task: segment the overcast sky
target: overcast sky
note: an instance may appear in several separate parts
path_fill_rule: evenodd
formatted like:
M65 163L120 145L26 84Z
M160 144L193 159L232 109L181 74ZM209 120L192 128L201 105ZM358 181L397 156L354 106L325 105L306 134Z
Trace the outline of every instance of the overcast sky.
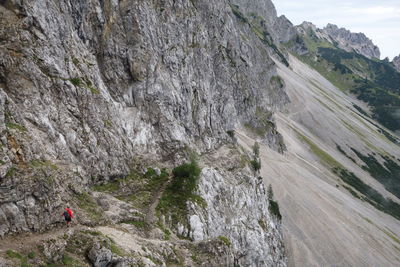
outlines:
M391 59L400 54L400 0L336 0L332 1L324 0L272 0L276 8L279 15L285 15L293 24L298 25L304 21L308 21L312 22L320 28L324 27L327 23L331 23L347 29L353 32L364 32L380 49L382 59L387 56Z

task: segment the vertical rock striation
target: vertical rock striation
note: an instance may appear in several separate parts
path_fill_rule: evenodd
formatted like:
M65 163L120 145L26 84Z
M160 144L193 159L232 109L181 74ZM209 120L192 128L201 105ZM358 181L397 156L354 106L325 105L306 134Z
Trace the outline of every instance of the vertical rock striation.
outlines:
M273 44L263 42L248 23L244 23L234 14L232 4L238 4L239 10L253 10L261 5L260 14L266 18L272 33L275 26L286 22L283 17L277 23L276 11L270 1L192 1L180 0L126 1L65 0L21 1L7 0L0 3L0 176L0 236L25 231L43 231L61 220L55 214L66 203L70 203L71 195L84 193L92 182L112 179L128 174L134 158L141 157L157 161L178 159L183 148L190 146L201 152L212 151L231 139L226 133L239 125L250 125L258 123L260 114L268 114L268 127L263 133L264 142L281 152L284 146L272 116L273 112L288 102L283 83L279 82L273 56ZM235 250L248 250L242 258L246 265L283 263L283 253L278 228L269 217L262 186L246 176L237 176L229 183L229 174L205 168L199 191L216 184L209 198L210 211L200 215L208 218L210 225L201 229L192 228L205 238L217 234L229 236ZM214 201L226 186L233 195L228 200L241 205L247 205L249 211L255 210L255 217L245 214L236 218L233 210L224 212L223 206L230 202L218 203ZM232 219L224 228L219 228L219 221L212 220L212 214ZM247 223L247 227L234 224L242 219ZM248 186L231 186L241 181L247 182ZM256 221L266 219L265 228ZM198 241L199 236L193 232L192 237ZM283 40L291 33L283 32ZM278 43L281 35L274 35ZM279 250L272 256L272 248Z
M204 168L202 173L199 185L199 193L204 199L207 204L206 210L198 205L191 204L192 214L190 218L190 235L193 240L200 241L205 239L219 237L228 239L233 251L233 263L242 266L286 266L286 261L279 220L271 215L268 208L268 201L262 179L242 173L238 173L234 174L210 168Z

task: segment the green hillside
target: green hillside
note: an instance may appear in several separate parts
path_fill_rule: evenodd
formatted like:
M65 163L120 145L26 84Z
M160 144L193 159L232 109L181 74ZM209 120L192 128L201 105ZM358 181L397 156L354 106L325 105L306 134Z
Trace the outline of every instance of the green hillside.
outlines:
M304 55L294 54L304 62L312 66L336 86L347 93L353 93L361 100L368 103L371 107L372 112L371 116L392 131L400 130L400 73L395 70L387 61L375 59L370 59L362 55L340 49L336 46L324 40L319 39L313 32L309 31L307 35L297 38L296 42L302 42L309 52ZM293 43L287 45L293 48Z

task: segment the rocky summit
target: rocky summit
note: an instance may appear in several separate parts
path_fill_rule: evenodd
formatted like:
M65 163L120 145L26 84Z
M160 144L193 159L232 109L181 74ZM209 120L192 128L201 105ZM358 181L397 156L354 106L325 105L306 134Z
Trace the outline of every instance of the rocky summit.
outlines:
M329 24L322 30L331 37L334 42L336 42L339 47L349 52L354 51L359 54L363 55L369 58L375 58L380 59L380 51L378 47L368 38L362 33L353 33L348 30L344 28L340 28L333 24Z
M398 56L393 58L392 63L395 67L397 71L399 71L400 73L400 55Z
M397 185L400 172L397 101L386 96L398 95L397 75L392 64L379 60L379 50L364 34L354 34L331 24L321 30L308 22L296 27L284 16L278 16L271 0L224 0L216 1L156 0L142 1L50 0L34 1L2 0L0 7L0 266L389 266L396 266L399 260L400 204L400 189ZM71 207L74 216L68 225L64 220L63 211Z
M336 25L332 24L327 24L327 26L322 29L317 28L313 23L309 22L304 22L296 27L297 31L303 36L306 32L313 32L317 36L325 40L333 45L338 47L348 52L354 52L358 54L362 55L368 58L380 58L380 51L378 47L374 45L372 41L362 33L354 33L344 28L340 28Z

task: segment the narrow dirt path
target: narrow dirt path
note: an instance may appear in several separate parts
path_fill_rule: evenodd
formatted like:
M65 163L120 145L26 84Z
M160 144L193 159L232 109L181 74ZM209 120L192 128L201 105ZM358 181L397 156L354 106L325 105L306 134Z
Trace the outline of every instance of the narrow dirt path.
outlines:
M84 226L75 224L69 227L64 226L57 228L41 233L35 233L29 232L22 234L17 235L19 236L8 236L3 239L0 239L0 254L4 253L8 250L11 250L23 252L28 252L34 250L38 245L42 241L61 236L65 234L73 234L75 230L80 230L84 228Z
M156 213L156 208L158 205L163 193L168 185L169 185L171 181L171 177L168 177L168 179L156 193L154 197L154 202L151 204L146 213L145 222L150 225L155 224L157 220Z

